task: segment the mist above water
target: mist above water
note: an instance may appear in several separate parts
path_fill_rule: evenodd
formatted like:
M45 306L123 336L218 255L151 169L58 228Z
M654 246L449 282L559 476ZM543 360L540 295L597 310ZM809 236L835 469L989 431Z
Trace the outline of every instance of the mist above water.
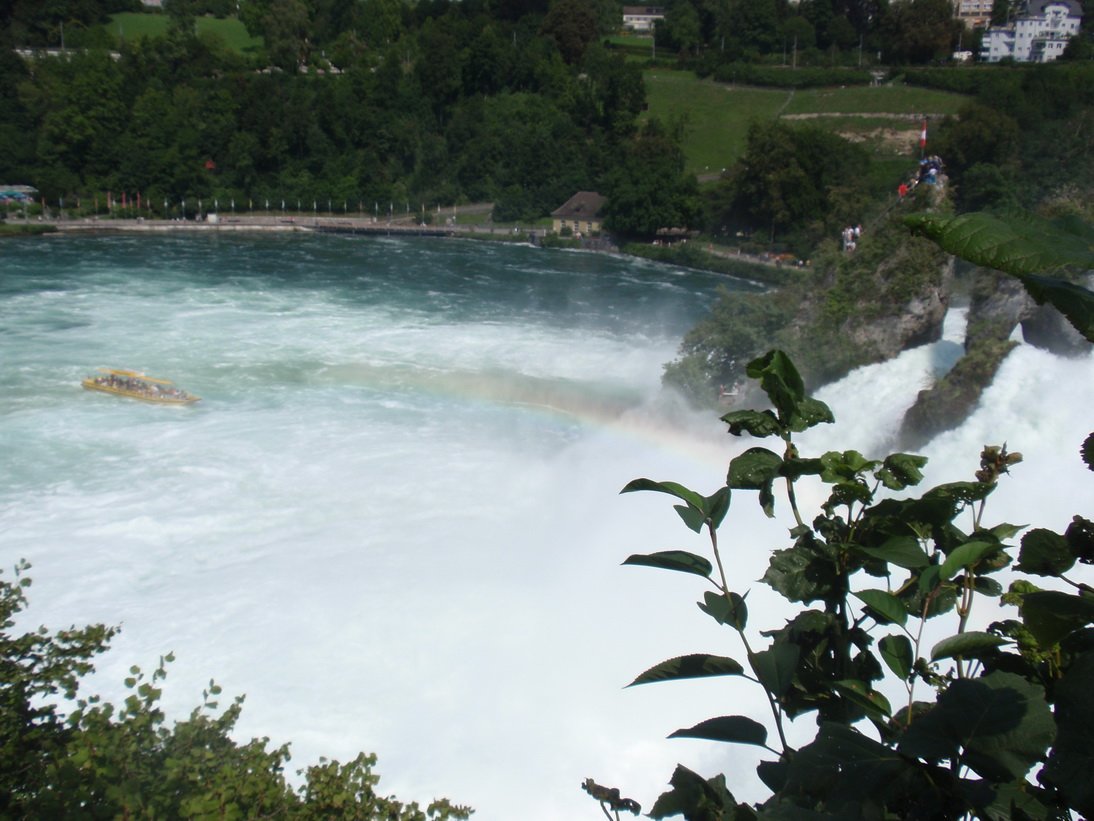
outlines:
M28 625L122 624L122 633L100 663L95 688L118 700L130 664L152 668L163 653L175 652L164 699L172 716L184 717L213 677L228 695L247 694L239 734L292 743L293 767L376 751L382 792L425 802L442 795L477 808L476 818L596 818L600 810L578 785L590 776L650 806L678 761L708 775L725 770L740 798L759 798L751 755L725 746L664 739L669 732L721 713L761 714L740 684L701 682L622 690L645 667L684 652L741 652L695 608L696 580L618 564L632 552L705 547L655 494L617 495L632 478L674 479L709 494L722 482L731 455L751 444L729 438L713 414L693 414L659 391L660 370L725 279L627 259L452 241L367 241L332 238L42 239L0 245L0 452L0 561L6 569L23 556L34 564ZM1085 496L1076 452L1094 404L1092 359L1060 360L1023 347L1010 357L980 413L927 447L932 483L970 476L983 443L1006 441L1026 455L1003 507L1009 521L1062 528ZM812 450L854 447L879 456L904 405L954 353L945 341L857 374L824 393L840 422L805 441ZM742 494L725 527L737 579L775 607L756 580L787 531ZM128 367L171 379L204 399L194 408L162 408L80 390L78 380L99 366Z

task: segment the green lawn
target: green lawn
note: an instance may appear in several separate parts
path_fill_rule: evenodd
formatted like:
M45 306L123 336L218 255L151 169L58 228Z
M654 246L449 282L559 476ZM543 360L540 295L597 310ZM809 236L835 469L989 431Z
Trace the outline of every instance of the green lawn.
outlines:
M923 114L955 115L967 98L959 94L903 85L884 85L875 87L863 86L829 89L811 89L799 90L785 110L784 114L840 113L853 114L876 113L886 113L916 115Z
M776 116L789 97L788 91L728 85L696 78L693 73L662 70L653 70L645 73L649 114L667 122L683 121L685 126L684 147L688 170L698 174L715 173L730 165L743 153L748 127L755 120L767 120Z
M807 117L810 123L835 132L858 135L880 157L893 157L896 142L882 136L882 132L915 130L920 115L947 115L956 113L967 98L957 94L901 85L870 87L864 86L799 90L795 91L724 84L697 78L691 73L656 69L645 72L649 114L667 122L683 121L685 125L684 151L688 170L699 175L714 174L729 166L743 153L749 126L753 121L785 116ZM899 115L894 117L868 115Z
M112 16L106 28L111 35L120 39L131 39L164 35L167 31L168 19L165 15L145 13L119 13ZM235 18L220 19L204 16L196 19L196 27L199 34L211 34L220 38L230 50L240 53L246 53L260 47L262 41L250 36L242 22Z

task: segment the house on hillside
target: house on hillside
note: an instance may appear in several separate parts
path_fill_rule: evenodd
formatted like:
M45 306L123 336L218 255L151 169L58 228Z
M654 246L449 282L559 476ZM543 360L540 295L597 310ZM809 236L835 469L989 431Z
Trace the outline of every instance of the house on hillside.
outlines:
M562 233L564 229L568 229L576 235L590 235L599 234L602 229L602 209L608 198L594 192L578 192L557 209L550 214L553 220L552 229L556 234Z
M964 23L967 28L978 28L987 26L990 21L994 0L954 0L954 17Z
M665 18L664 8L657 6L623 6L623 30L639 33L648 33L652 31L657 21Z
M1063 53L1069 39L1078 33L1083 9L1077 0L1028 0L1024 13L1006 25L990 27L985 33L981 45L980 59L985 62L997 62L1005 58L1012 58L1018 62L1035 62L1042 63L1054 61Z

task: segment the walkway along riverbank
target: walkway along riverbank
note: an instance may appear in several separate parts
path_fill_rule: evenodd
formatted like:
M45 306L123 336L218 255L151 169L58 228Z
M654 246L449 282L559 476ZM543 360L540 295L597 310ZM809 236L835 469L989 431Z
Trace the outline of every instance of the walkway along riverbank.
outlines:
M86 218L67 220L45 220L37 224L51 226L61 233L126 232L148 232L152 233L183 232L336 232L385 235L449 236L459 233L481 233L483 229L472 226L433 226L403 222L375 221L371 218L329 217L250 216L221 216L214 220L107 219Z
M16 221L10 225L37 226L58 234L161 233L314 233L371 236L398 236L447 237L516 242L542 245L547 235L546 229L476 222L464 224L447 220L443 224L431 225L404 219L378 220L371 217L354 217L266 215L220 215L202 220L112 219L87 218ZM756 256L706 243L695 243L687 254L681 246L678 254L660 244L650 247L648 252L638 244L621 248L606 236L576 239L563 239L563 247L597 252L622 253L703 270L707 270L773 285L785 280L792 268L781 259Z

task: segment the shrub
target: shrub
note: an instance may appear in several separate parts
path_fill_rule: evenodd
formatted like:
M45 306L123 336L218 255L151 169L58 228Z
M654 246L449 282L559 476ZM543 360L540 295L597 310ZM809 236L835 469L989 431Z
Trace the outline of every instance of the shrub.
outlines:
M131 693L119 707L79 692L81 678L93 671L93 659L105 650L117 630L100 624L51 634L44 629L20 635L13 632L16 617L25 607L29 564L18 564L13 582L0 576L0 818L214 818L273 817L306 821L334 818L415 821L468 818L471 811L442 799L423 809L376 793L375 756L362 754L346 764L324 760L302 772L304 784L294 789L283 773L289 758L287 745L270 751L264 738L237 745L230 737L241 711L242 697L222 712L218 708L219 687L212 681L191 716L169 728L159 704L170 655L164 657L150 677L134 666L125 683ZM61 702L72 706L67 715L61 713Z

